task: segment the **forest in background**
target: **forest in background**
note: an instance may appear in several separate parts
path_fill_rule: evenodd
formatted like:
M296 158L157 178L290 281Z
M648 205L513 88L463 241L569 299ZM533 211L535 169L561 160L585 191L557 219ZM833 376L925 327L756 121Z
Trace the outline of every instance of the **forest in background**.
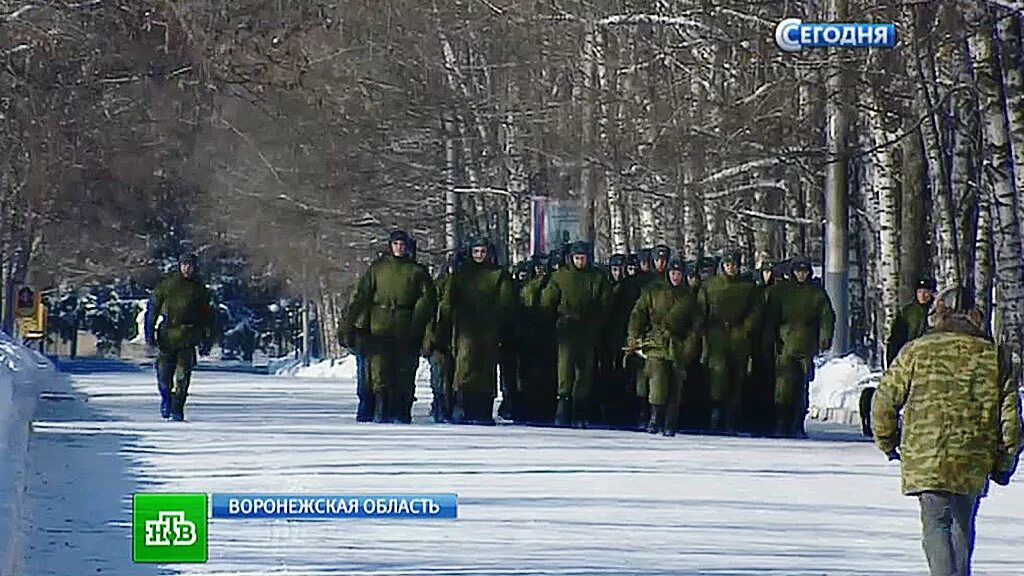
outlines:
M531 196L579 201L584 233L602 256L666 242L689 258L737 247L752 261L807 255L824 265L827 190L839 184L847 193L851 349L875 359L893 312L920 275L974 289L982 306L998 311L997 335L1020 349L1024 292L1020 219L1024 212L1024 61L1021 39L1023 3L1008 0L887 2L863 0L735 1L731 0L336 0L0 1L0 278L7 326L14 287L22 283L72 290L113 281L150 283L177 247L188 246L200 253L209 272L252 287L261 306L280 297L308 299L324 334L333 334L346 287L377 253L392 226L415 234L422 259L438 266L458 242L475 233L492 237L508 261L527 258ZM790 16L809 21L895 22L899 41L895 49L779 51L774 39L776 23ZM332 338L321 339L323 355L341 354Z

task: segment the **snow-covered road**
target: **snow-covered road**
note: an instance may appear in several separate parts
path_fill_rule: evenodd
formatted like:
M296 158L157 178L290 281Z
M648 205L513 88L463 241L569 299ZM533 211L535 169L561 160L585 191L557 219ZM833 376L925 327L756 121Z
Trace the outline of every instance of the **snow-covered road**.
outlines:
M797 441L682 436L670 439L634 433L546 429L354 424L355 397L352 382L207 372L197 373L185 424L159 420L152 372L85 363L73 366L73 399L41 400L31 439L30 480L22 574L28 575L153 574L290 575L551 574L560 575L872 575L925 573L916 502L899 494L898 469L869 444L848 431L817 431L815 440ZM209 563L198 565L136 565L131 562L130 510L133 491L325 493L459 493L458 520L341 520L331 521L211 520ZM997 489L981 506L976 564L977 575L1024 575L1024 484L1018 479L1008 488ZM431 393L421 388L415 414L423 424Z

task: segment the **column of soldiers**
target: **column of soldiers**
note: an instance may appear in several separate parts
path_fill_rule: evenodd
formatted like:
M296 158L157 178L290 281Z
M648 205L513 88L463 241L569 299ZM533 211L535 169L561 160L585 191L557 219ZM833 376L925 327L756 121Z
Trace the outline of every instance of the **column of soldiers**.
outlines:
M435 422L494 425L494 403L501 391L500 417L515 424L582 428L602 427L674 436L678 431L803 437L809 382L813 379L814 357L831 347L835 314L807 258L762 263L756 272L742 272L739 252L685 262L664 244L629 255L615 253L603 267L594 263L592 246L580 241L505 269L497 262L495 247L485 238L474 239L432 280L408 249L413 240L402 231L391 234L387 251L361 276L352 295L341 341L360 357L358 421L410 422L416 364L421 355L431 360L432 416Z

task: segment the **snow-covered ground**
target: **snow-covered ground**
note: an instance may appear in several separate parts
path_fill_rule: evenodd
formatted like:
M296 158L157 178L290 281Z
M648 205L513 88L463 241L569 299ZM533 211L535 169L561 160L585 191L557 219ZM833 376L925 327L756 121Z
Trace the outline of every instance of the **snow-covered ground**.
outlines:
M18 345L5 333L0 330L0 575L15 574L13 561L21 544L19 531L14 530L21 512L24 501L25 470L30 421L34 412L36 400L45 385L54 378L53 368L47 359L33 350Z
M815 425L811 441L680 436L672 439L636 433L510 427L456 427L425 423L431 393L422 381L413 425L355 424L352 378L322 379L203 372L197 375L185 423L162 422L157 415L153 373L132 368L82 363L72 366L74 400L41 402L31 441L32 480L24 522L26 546L21 574L214 574L238 576L277 575L610 575L880 575L925 573L916 502L899 494L898 469L852 429ZM132 565L130 541L130 503L132 491L323 493L458 493L458 520L339 520L333 521L211 520L209 563L201 565ZM1024 484L1017 480L1007 488L997 488L980 508L976 575L1024 575L1019 539L1024 532Z

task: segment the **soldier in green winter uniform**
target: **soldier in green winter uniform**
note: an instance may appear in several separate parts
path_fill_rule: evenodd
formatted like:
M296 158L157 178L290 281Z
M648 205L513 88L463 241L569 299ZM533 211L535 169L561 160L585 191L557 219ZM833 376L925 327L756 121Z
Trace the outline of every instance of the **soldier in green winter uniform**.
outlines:
M680 259L673 259L668 266L667 278L661 282L651 285L640 297L630 316L628 351L642 349L646 356L645 370L648 374L649 393L647 399L652 411L646 431L672 437L676 433L681 402L688 401L682 396L687 375L685 367L698 360L703 328L703 316L695 293L685 281L685 265Z
M705 352L707 358L706 365L710 390L711 410L710 429L720 432L735 432L739 430L742 407L742 385L749 372L749 366L754 339L754 329L758 326L762 306L760 302L757 288L754 283L741 278L739 271L741 258L739 252L731 252L722 259L722 275L711 278L704 285L700 293L701 308L707 320Z
M686 381L683 394L685 401L680 405L679 427L685 430L698 431L704 430L708 427L710 411L710 399L706 371L702 361L704 344L703 335L696 344L697 348L696 353L685 367ZM702 286L699 261L686 263L686 284L694 294L699 294Z
M443 331L450 325L453 336L453 354L455 361L455 372L453 386L456 400L453 416L454 423L494 425L493 407L497 392L497 368L505 348L513 344L516 298L512 278L505 270L495 264L490 243L484 239L479 239L471 245L470 257L453 275L451 283L440 306L439 323Z
M937 283L931 279L922 279L916 284L915 295L915 300L899 309L891 325L889 338L886 343L885 366L891 365L902 348L909 342L923 335L927 327L926 321L928 311L932 303ZM862 431L865 436L871 437L871 425L870 414L873 395L876 389L869 386L862 390L859 403L862 427Z
M927 316L936 288L936 281L929 279L921 279L915 289L915 300L899 309L892 323L886 347L886 366L891 365L902 348L909 342L923 335L927 328Z
M514 342L505 347L500 369L502 401L499 406L498 413L502 419L510 421L523 421L524 408L520 385L521 381L519 374L521 367L521 358L518 349L523 342L524 328L523 321L524 317L518 310L512 321ZM518 306L519 296L523 287L533 276L535 265L535 259L531 258L516 265L513 271L513 294Z
M415 378L420 362L420 357L429 357L432 337L432 328L430 323L427 324L418 354L411 354L406 357L407 365L400 373L401 377L400 396L403 402L399 407L400 413L396 416L399 422L410 423L412 407L416 399L415 394L416 385ZM417 261L417 245L414 237L408 234L408 245L407 250L409 258L419 269L420 275L430 278L430 272L428 267ZM436 306L431 321L436 316Z
M638 251L638 255L639 275L643 276L651 272L653 265L653 248L644 248Z
M357 287L353 285L346 297L347 304L338 331L338 337L340 345L350 350L356 361L356 387L358 402L356 422L371 422L373 418L373 412L374 408L372 387L367 373L365 352L353 326L353 319L347 315L353 310L352 304L358 291Z
M758 286L760 302L763 308L761 316L763 321L761 328L756 331L755 346L753 353L751 374L744 395L744 421L748 432L757 435L769 435L775 430L774 396L776 373L776 344L779 337L773 327L768 325L767 320L770 316L767 309L771 294L776 285L775 264L772 260L763 260L759 266L755 280Z
M357 284L357 291L348 314L353 320L353 328L367 355L367 372L375 397L374 422L408 422L407 406L411 401L411 394L408 388L412 364L409 357L416 357L428 341L427 330L436 311L437 297L434 282L424 268L413 261L407 252L408 235L401 231L395 231L388 237L389 252L373 263Z
M539 258L535 264L535 276L522 287L519 294L520 326L520 345L518 350L520 359L519 384L524 412L521 419L525 424L548 425L553 421L557 394L557 343L555 337L555 315L553 310L543 307L541 295L553 272L559 269L563 258L559 252L552 252L548 256Z
M664 245L659 245L650 251L651 264L649 269L638 276L638 298L645 291L651 287L660 285L665 278L669 261L671 257L671 249ZM649 386L648 379L649 373L645 368L646 359L636 355L634 362L636 373L636 396L641 399L646 399L649 395ZM645 431L650 418L650 405L645 401L640 401L636 417L636 429ZM643 266L641 259L641 270Z
M454 401L453 385L454 375L454 359L452 355L452 337L450 326L445 332L440 329L439 320L440 306L437 306L437 312L429 329L430 340L431 382L433 397L431 409L433 420L438 423L451 423ZM463 260L463 255L460 249L450 257L446 271L435 280L438 302L443 302L450 287L453 275Z
M568 426L571 420L574 427L587 428L590 422L594 389L595 361L604 321L604 311L609 299L609 283L605 275L591 265L588 258L589 247L584 241L573 245L572 254L573 265L559 270L553 274L541 296L542 306L555 310L557 319L556 328L558 343L558 404L556 416L556 426Z
M179 259L179 269L161 281L153 292L152 313L146 316L145 336L148 344L158 349L156 365L158 384L162 399L160 412L162 417L182 421L192 373L196 360L196 346L204 356L214 342L215 320L211 303L212 295L198 279L198 258L193 254L188 254Z
M639 256L635 254L631 254L626 257L625 268L627 279L634 279L640 272Z
M900 460L903 494L919 499L925 556L932 576L970 575L975 533L975 521L981 497L989 491L989 480L1006 487L1018 465L1022 436L1020 396L1018 390L1019 368L1009 347L997 345L986 336L984 314L965 300L968 295L956 288L937 297L926 334L909 342L895 358L883 376L872 402L872 426L875 445L892 460Z
M831 301L822 287L812 282L812 267L809 259L801 258L794 261L792 270L793 280L780 286L771 292L768 308L769 317L767 323L773 333L778 335L776 360L775 411L776 421L775 434L785 437L805 437L803 426L808 406L808 384L813 378L814 365L813 358L821 352L831 348L835 319L835 314Z
M629 317L638 296L635 283L626 276L626 256L622 254L614 254L609 260L610 299L604 314L606 319L601 348L598 360L598 379L603 389L602 401L604 420L611 428L632 428L635 411L636 394L629 390L625 361L622 346L626 339Z

